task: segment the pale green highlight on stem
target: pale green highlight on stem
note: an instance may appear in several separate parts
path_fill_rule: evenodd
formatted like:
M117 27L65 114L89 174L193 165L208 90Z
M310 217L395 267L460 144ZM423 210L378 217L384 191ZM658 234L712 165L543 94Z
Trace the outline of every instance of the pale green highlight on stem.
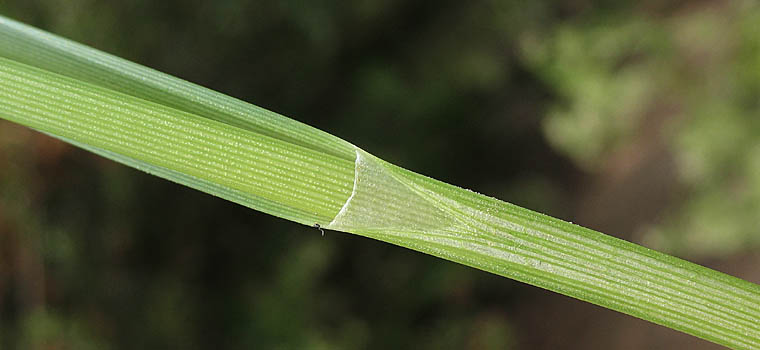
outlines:
M734 348L760 348L760 286L624 241L451 185L396 167L338 138L282 116L223 95L0 17L0 117L35 129L133 167L273 215L308 225L316 223L331 229L350 232L403 246L538 286L676 329Z

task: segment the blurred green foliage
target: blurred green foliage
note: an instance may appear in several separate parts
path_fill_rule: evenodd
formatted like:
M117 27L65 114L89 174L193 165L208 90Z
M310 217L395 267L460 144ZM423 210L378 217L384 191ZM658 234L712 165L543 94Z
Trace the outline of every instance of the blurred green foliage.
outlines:
M78 41L282 113L342 137L393 163L521 205L687 257L725 258L755 250L760 242L760 118L760 8L752 1L712 4L645 1L635 6L603 1L472 1L406 2L402 1L306 2L186 1L0 0L0 13ZM634 336L604 343L596 331L575 332L574 311L543 302L535 288L385 244L333 232L321 237L318 231L280 220L138 173L8 123L0 121L0 349L263 348L267 349L446 348L480 349L577 347L612 347L614 341L635 341ZM595 189L606 186L622 212L638 218L628 225L608 227L583 218L615 217L608 211L586 209ZM645 188L667 189L668 197L647 198ZM651 164L672 164L673 172L649 171ZM643 207L656 208L654 217L638 220ZM556 341L539 331L547 323ZM631 191L636 200L619 200Z
M545 38L526 36L523 43L525 57L548 84L556 89L561 99L548 112L543 126L549 141L589 171L595 171L620 149L630 144L651 124L664 125L658 129L676 163L683 198L670 208L667 216L648 230L644 239L650 247L679 254L705 256L725 255L756 247L760 242L760 173L757 166L760 146L760 8L756 2L741 1L728 4L682 9L669 16L659 18L640 14L597 18L584 24L572 23L561 25Z
M575 23L560 26L546 38L526 36L523 46L526 59L547 83L560 95L561 101L550 108L544 121L544 129L548 139L557 148L565 152L580 165L592 170L615 148L626 142L632 137L654 99L658 97L667 80L668 69L661 62L669 53L669 49L663 41L663 31L647 19L632 17L612 16L593 23L579 25Z

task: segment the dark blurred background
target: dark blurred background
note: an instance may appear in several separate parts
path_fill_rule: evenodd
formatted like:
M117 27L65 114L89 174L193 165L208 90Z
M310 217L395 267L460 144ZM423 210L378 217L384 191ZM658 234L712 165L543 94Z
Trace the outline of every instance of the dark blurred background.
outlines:
M410 169L703 264L757 283L760 279L760 8L755 1L566 1L455 1L415 2L395 0L249 2L237 0L198 1L0 0L0 14L10 17L287 115L346 139L387 160ZM0 349L27 349L256 348L267 349L611 349L716 349L710 343L599 307L402 248L343 233L320 231L275 218L138 172L5 121L0 121Z

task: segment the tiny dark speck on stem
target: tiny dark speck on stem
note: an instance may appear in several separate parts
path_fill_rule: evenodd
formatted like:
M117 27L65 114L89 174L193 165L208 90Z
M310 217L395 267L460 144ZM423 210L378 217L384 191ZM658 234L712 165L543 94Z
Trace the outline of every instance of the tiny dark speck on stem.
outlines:
M315 223L312 227L319 229L319 232L320 230L322 236L324 236L324 231L318 223Z

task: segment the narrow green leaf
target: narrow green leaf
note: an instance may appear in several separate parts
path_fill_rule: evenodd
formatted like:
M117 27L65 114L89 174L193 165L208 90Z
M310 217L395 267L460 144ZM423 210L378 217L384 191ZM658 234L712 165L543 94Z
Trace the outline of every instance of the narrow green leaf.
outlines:
M350 194L353 182L353 162L268 136L195 115L32 67L0 57L0 115L7 119L82 145L86 145L92 150L121 162L199 189L284 218L302 223L329 222L338 212Z
M0 56L22 63L129 95L218 121L346 159L353 160L353 146L346 141L294 120L239 100L97 50L59 37L4 17L0 16Z
M396 167L338 138L282 116L198 86L0 17L0 116L139 169L273 215L308 225L316 223L328 228L357 234L403 246L538 286L676 329L734 348L747 349L760 347L760 286L652 250L460 188Z

